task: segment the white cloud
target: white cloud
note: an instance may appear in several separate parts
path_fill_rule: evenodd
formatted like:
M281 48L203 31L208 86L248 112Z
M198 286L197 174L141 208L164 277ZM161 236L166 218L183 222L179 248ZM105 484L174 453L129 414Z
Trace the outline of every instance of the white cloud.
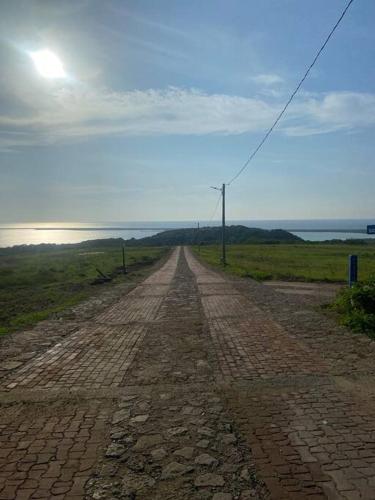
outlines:
M161 90L114 92L108 90L94 91L73 85L69 88L51 90L48 86L38 93L25 91L17 98L25 108L24 114L18 110L16 115L0 115L0 127L7 132L0 141L0 149L9 151L19 146L25 147L35 144L42 145L58 142L81 141L93 136L116 135L192 135L223 134L230 135L264 131L271 125L284 103L267 102L266 98L233 96L222 94L210 94L194 89L169 88ZM302 95L291 106L277 129L289 135L309 135L344 130L355 130L375 125L375 95L350 92L333 92L326 94Z
M26 103L28 114L21 116L0 116L0 126L34 133L39 141L41 136L55 140L100 135L140 135L175 134L193 135L214 134L238 134L265 128L274 115L274 107L261 100L220 94L209 94L193 89L188 90L175 88L169 88L165 90L154 90L121 92L77 90L72 88L52 93L36 100L34 91Z
M375 125L375 95L367 93L345 92L331 92L321 96L317 95L310 97L302 98L293 104L290 118L282 129L289 135L311 135L332 132L342 130L356 130Z
M276 74L259 74L255 76L250 78L250 79L258 84L263 85L269 86L277 84L283 83L283 78Z

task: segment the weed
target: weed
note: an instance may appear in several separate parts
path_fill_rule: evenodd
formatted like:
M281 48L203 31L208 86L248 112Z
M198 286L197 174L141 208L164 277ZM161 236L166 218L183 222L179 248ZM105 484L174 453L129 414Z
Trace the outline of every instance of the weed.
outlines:
M375 274L375 252L370 252L367 246L348 244L322 244L302 243L297 245L293 244L285 244L281 245L269 244L227 245L227 256L228 266L224 269L227 273L245 277L250 277L257 280L285 280L290 281L345 282L347 278L348 254L356 254L359 258L359 271L361 280L367 280L371 274ZM221 269L220 258L220 245L207 245L201 247L199 255L210 264Z
M341 322L355 332L365 333L372 338L375 338L375 277L367 281L355 284L352 288L346 288L341 291L338 296L332 307L339 315Z
M85 299L94 291L91 283L97 275L97 268L106 274L110 274L122 264L122 249L113 246L90 248L91 252L83 252L81 247L62 249L58 247L41 251L38 247L25 252L15 248L13 252L7 249L6 255L0 255L0 336L10 331L29 326ZM165 248L142 248L132 247L125 251L130 263L130 275L119 274L114 280L115 283L124 280L132 280L135 275L131 267L146 266L151 264L161 257L169 249Z

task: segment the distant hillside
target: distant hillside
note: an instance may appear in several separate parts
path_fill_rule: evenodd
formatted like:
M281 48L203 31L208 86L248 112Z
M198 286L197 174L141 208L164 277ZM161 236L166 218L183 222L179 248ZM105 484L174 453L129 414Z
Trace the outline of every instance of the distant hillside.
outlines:
M126 245L143 246L159 246L168 245L166 246L201 244L212 244L221 242L222 233L221 227L204 227L199 229L195 228L177 229L164 231L152 236L139 239L131 239L126 241ZM250 228L240 225L226 226L226 240L228 244L255 243L286 243L303 241L302 239L284 230L279 229L273 230L266 230L255 228Z
M84 241L80 243L70 244L55 244L21 245L4 248L0 248L0 256L11 255L15 253L46 252L54 250L58 251L78 248L85 249L96 249L114 247L120 247L124 242L126 246L166 246L206 244L213 244L221 242L221 227L205 227L199 229L195 228L177 229L164 231L152 236L139 239L134 238L127 240L120 238L113 238ZM284 230L279 229L275 230L266 230L254 228L249 228L241 225L226 226L226 239L228 244L255 243L290 243L303 241L302 239Z

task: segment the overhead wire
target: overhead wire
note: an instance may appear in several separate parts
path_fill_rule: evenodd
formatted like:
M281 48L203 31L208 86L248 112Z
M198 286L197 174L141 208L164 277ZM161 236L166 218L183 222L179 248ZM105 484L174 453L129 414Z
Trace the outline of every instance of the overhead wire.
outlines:
M291 103L315 64L321 54L324 50L330 39L338 27L354 0L349 0L349 1L339 18L329 33L324 42L316 54L312 62L308 67L303 76L299 82L297 86L290 96L288 100L279 114L271 126L261 140L255 149L251 154L244 164L239 170L231 179L226 185L228 186L232 184L242 173L248 166L253 159L266 141L284 114Z
M222 193L220 193L218 198L213 212L211 217L208 222L210 224L213 220L217 212L218 207L221 199L222 197Z

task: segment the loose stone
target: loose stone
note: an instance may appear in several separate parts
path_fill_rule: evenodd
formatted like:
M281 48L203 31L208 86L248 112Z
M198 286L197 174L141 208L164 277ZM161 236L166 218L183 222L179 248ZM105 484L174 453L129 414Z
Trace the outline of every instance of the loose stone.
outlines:
M126 409L121 409L114 414L112 421L113 424L115 425L121 422L130 417L130 410Z
M133 456L131 456L127 461L127 465L129 468L131 470L138 473L139 472L143 472L145 467L143 460L140 459Z
M198 360L196 364L197 366L197 368L204 369L208 368L209 366L208 362L205 360Z
M118 440L124 438L126 436L126 432L122 431L113 431L115 432L111 432L110 437L114 440Z
M163 400L169 400L171 397L171 395L167 393L164 393L160 394L160 399Z
M164 468L161 475L161 479L167 479L183 475L192 471L194 467L184 465L177 462L173 462L164 467Z
M249 471L247 467L244 467L241 472L240 477L243 481L250 481L250 475Z
M255 489L251 489L249 490L243 490L241 493L240 499L243 500L250 500L257 497L257 493Z
M211 403L220 403L220 398L216 396L212 396L214 397L211 397L207 400Z
M138 407L141 411L145 411L149 410L150 406L148 402L143 402L139 403Z
M185 406L184 408L183 406L181 413L184 415L189 415L193 413L194 409L194 407L190 406Z
M122 445L115 443L113 443L109 445L106 452L106 457L111 458L118 458L124 453L125 449Z
M209 440L205 439L201 440L197 443L197 445L198 447L203 448L207 448L209 445Z
M234 473L238 471L239 467L239 465L234 464L230 463L226 463L220 467L220 472L225 473Z
M196 478L194 483L196 487L215 486L223 486L224 484L224 479L222 476L215 474L211 473L207 473L199 476Z
M167 456L167 452L166 451L164 448L159 448L151 451L151 455L154 461L159 461L166 457Z
M227 493L219 492L221 493L215 493L213 497L212 496L212 500L232 500L232 498L233 498L231 494Z
M211 429L207 427L202 427L198 429L198 434L205 436L212 436L214 433L215 432Z
M163 442L163 437L159 434L151 434L153 435L149 435L141 436L138 440L134 447L135 450L140 451L151 448Z
M100 470L100 475L105 476L111 477L115 476L117 472L119 467L117 465L109 464L103 464Z
M174 452L174 455L181 456L186 459L191 459L194 453L194 448L192 447L185 447L180 449L179 449Z
M216 405L208 408L208 412L211 414L218 414L222 412L223 408L221 405Z
M195 463L201 465L210 466L219 464L218 463L218 462L215 458L210 455L206 453L204 453L200 455L195 459Z
M122 484L124 490L122 493L129 496L125 496L126 499L133 499L137 497L135 492L144 490L144 489L152 487L155 485L155 480L151 476L144 474L135 474L131 473L124 476Z
M121 397L121 401L130 401L134 400L137 396L135 395L126 395Z
M143 423L147 421L149 417L149 415L147 414L145 415L138 415L130 419L131 423L135 423L135 424L139 423Z
M168 433L173 436L181 435L186 433L188 429L185 427L174 427L176 428L172 428L168 429Z
M235 435L235 434L230 433L232 434L227 434L223 435L221 440L223 444L232 444L236 443L237 439Z

